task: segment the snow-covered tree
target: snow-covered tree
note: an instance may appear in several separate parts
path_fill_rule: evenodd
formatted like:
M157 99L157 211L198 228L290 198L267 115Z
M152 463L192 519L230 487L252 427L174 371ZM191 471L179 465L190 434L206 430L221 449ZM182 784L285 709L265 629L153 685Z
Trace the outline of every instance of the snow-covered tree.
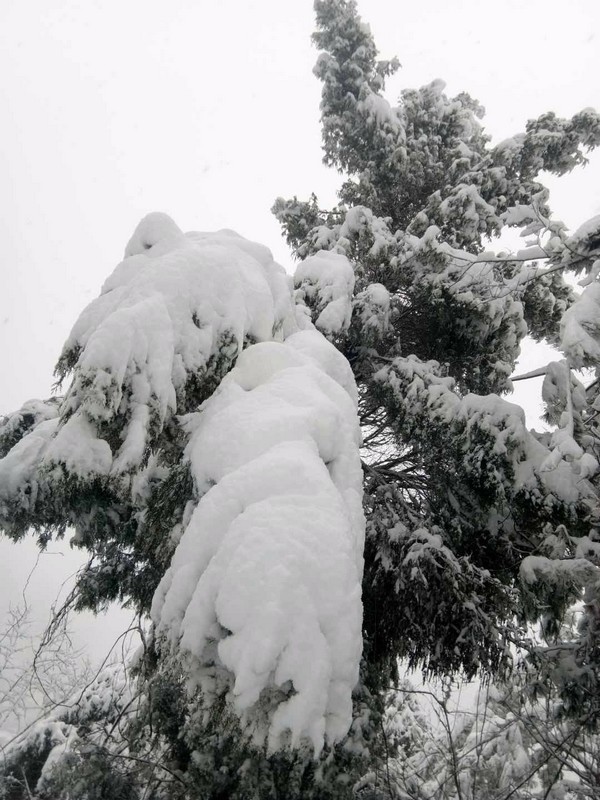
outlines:
M524 622L541 619L554 648L531 647L545 678L562 685L565 709L595 725L598 714L598 516L596 496L598 382L585 388L571 370L598 365L598 219L570 234L552 216L540 171L562 174L585 161L585 152L600 144L600 116L589 109L566 121L548 113L505 142L493 146L481 123L483 109L466 94L448 99L441 81L403 95L395 107L381 93L397 62L380 62L370 31L347 0L316 1L325 162L344 173L338 206L323 212L316 201L278 200L274 209L299 260L293 286L267 249L229 232L184 234L166 214L151 214L139 223L120 263L75 324L57 364L58 381L72 380L63 398L27 403L0 427L0 526L16 540L32 528L42 544L74 528L74 543L91 553L78 581L77 606L99 610L115 599L134 607L148 629L135 667L133 712L119 737L102 739L84 720L71 729L59 718L64 754L43 763L29 792L41 797L102 796L92 780L84 794L77 765L87 752L98 766L119 763L106 790L129 797L325 798L390 796L392 785L364 778L388 756L389 742L408 759L410 749L388 712L399 657L435 675L507 672L513 645L526 646ZM527 334L561 346L566 361L546 367L545 399L557 432L541 435L527 430L522 409L504 400L522 339ZM585 588L585 624L575 640L559 640L561 615ZM494 255L483 248L506 227L520 228L529 239L522 252ZM14 774L33 743L25 732L6 756ZM585 275L586 290L578 297L562 277L569 270ZM399 718L417 732L417 712L407 709Z

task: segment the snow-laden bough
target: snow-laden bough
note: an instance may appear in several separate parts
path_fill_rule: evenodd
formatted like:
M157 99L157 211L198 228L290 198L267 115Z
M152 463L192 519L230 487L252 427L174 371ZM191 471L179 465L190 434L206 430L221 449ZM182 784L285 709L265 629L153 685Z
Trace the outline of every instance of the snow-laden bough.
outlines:
M364 526L361 503L362 479L358 450L360 439L354 398L337 381L349 379L349 367L341 355L315 330L297 332L282 343L259 343L244 351L236 365L191 424L197 426L186 451L201 498L175 552L172 562L155 595L152 612L158 631L187 654L192 682L200 686L207 700L227 686L233 706L258 742L266 738L272 751L288 741L293 746L307 738L318 754L327 740L331 744L346 735L352 720L351 693L357 682L362 645L361 575Z
M5 457L0 459L0 524L17 539L31 523L38 530L75 526L77 540L99 551L98 573L90 572L89 591L108 573L125 596L136 579L135 569L123 590L123 562L142 568L152 551L170 564L155 593L151 609L161 653L183 665L192 693L199 689L204 708L223 696L250 736L272 748L309 743L316 752L346 736L352 721L352 692L357 683L362 647L361 586L364 528L356 385L349 363L311 322L306 305L294 305L292 282L267 249L230 232L184 234L166 214L151 214L142 220L126 248L125 256L74 326L57 367L59 376L74 375L63 403L27 404L0 427ZM344 255L332 255L306 267L330 337L347 325L353 282L352 268ZM167 518L149 552L138 542L145 536L152 481L159 483L175 464L189 469L194 487L174 528Z

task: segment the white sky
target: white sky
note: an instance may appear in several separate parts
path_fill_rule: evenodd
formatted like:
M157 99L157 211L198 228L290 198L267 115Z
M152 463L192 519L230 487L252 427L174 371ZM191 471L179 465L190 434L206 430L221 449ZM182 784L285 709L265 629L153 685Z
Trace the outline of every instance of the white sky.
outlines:
M321 165L319 114L320 85L311 73L317 55L309 43L314 24L310 0L47 0L0 0L0 99L3 109L0 156L0 238L2 245L0 312L0 413L16 409L29 397L49 395L53 366L73 322L119 260L134 226L149 210L167 211L183 229L212 230L226 226L269 246L288 269L291 261L269 209L277 195L306 197L314 190L324 203L332 203L339 178ZM388 96L394 100L401 88L421 85L441 76L450 94L467 90L487 106L487 128L497 141L521 130L527 119L551 109L568 116L586 106L600 106L600 3L596 0L454 0L402 3L395 0L359 0L359 9L372 28L383 58L397 54L404 66L390 84ZM586 169L553 184L556 213L572 228L600 210L600 153ZM28 568L30 548L0 544L0 599L16 591ZM74 559L47 556L46 576L68 573ZM49 597L55 588L50 577L39 580ZM530 370L541 356L535 352L521 367Z

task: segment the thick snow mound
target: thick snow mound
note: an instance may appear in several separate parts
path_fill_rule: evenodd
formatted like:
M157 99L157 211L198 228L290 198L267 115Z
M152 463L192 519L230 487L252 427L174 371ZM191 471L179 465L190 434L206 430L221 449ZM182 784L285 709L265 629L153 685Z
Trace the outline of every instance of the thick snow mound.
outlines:
M30 404L0 425L4 456L0 461L0 522L21 536L25 519L39 528L72 521L73 496L83 509L74 523L87 532L87 517L103 507L94 499L107 489L145 514L144 470L172 446L173 429L187 441L184 453L195 487L166 547L177 544L170 566L154 595L152 610L160 647L171 650L204 705L224 695L250 736L274 749L308 741L316 752L346 736L352 721L352 692L357 683L362 646L361 588L364 536L357 390L349 363L294 305L291 284L268 250L229 231L183 234L167 216L154 213L141 222L128 244L125 257L75 324L59 362L59 374L73 373L73 382L61 404ZM349 308L353 272L345 257L325 253L321 300Z
M361 579L364 524L361 501L362 475L358 451L360 435L356 411L356 390L344 387L350 378L340 366L341 355L316 331L302 331L281 344L273 342L249 346L213 397L188 425L197 426L186 451L201 498L178 545L171 564L154 597L152 615L160 635L187 655L192 684L200 686L209 703L222 690L257 742L267 739L271 750L308 739L318 754L325 742L339 741L348 731L352 718L351 693L357 682L362 645Z
M228 230L212 233L183 233L166 214L154 213L142 219L126 247L125 258L103 284L100 296L85 308L71 331L56 369L61 379L72 372L73 380L64 400L32 401L0 423L0 521L20 534L25 512L31 516L37 508L42 516L35 521L40 527L55 516L52 508L60 506L60 493L66 485L82 487L98 481L127 489L128 478L142 466L152 451L161 448L163 431L174 415L194 411L212 394L248 342L280 340L298 330L290 280L266 247L249 241Z
M105 282L100 295L81 314L66 343L58 367L60 374L73 370L74 377L62 411L63 422L45 457L52 463L60 463L79 477L87 477L91 471L106 475L126 473L140 463L169 414L192 410L211 393L248 341L262 341L282 337L296 329L289 280L268 249L248 241L230 231L184 234L166 214L152 213L141 221L127 246L125 258Z

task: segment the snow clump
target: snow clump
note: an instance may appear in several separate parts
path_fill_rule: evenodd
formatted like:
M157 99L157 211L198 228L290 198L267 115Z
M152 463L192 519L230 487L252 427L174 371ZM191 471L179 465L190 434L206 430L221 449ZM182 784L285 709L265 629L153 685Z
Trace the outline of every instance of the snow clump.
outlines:
M348 732L352 719L351 693L357 682L362 645L361 581L364 522L361 503L362 487L355 386L349 393L343 387L350 369L342 355L315 330L297 332L281 343L259 343L245 350L214 396L187 423L195 429L186 452L201 497L154 598L152 614L159 633L188 654L191 679L209 699L227 687L231 704L258 743L266 738L272 751L288 742L294 746L307 739L319 754L324 744L338 741Z

